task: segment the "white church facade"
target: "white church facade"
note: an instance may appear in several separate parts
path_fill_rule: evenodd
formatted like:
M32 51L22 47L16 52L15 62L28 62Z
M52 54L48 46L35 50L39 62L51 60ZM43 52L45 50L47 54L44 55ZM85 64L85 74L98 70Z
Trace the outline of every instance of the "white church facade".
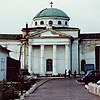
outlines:
M6 46L7 48L11 50L10 54L11 58L12 56L16 59L21 61L21 68L24 69L28 69L28 72L33 75L35 75L33 74L42 76L51 75L61 75L65 74L65 70L69 71L70 70L73 75L75 70L78 73L76 74L80 74L84 72L84 65L87 64L93 64L96 70L100 70L100 33L80 33L80 29L78 28L70 27L69 24L70 19L66 13L59 9L50 7L52 8L48 8L44 9L38 13L37 14L33 19L33 24L30 28L27 23L25 28L22 28L22 34L15 34L17 35L12 34L4 35L6 34L0 34L0 44L2 44ZM9 42L10 40L10 44ZM16 58L15 56L16 54Z

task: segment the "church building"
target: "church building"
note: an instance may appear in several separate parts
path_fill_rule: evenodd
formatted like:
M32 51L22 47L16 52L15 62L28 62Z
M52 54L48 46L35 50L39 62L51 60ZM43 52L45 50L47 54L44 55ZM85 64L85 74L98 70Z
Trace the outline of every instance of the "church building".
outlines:
M80 73L79 56L79 39L80 29L71 27L69 25L70 18L69 17L66 13L59 9L50 7L52 8L48 8L44 9L38 13L37 14L33 19L33 26L29 28L27 23L25 28L22 29L23 34L23 38L27 38L27 42L24 46L24 64L22 65L28 66L28 71L32 74L38 74L42 76L44 76L48 74L53 75L57 75L66 73L65 72L66 69L68 73L69 69L73 74L76 69L77 74L78 73Z
M28 72L33 75L38 75L43 76L50 75L54 76L57 75L61 75L65 74L65 69L67 73L67 75L69 70L74 74L75 70L77 74L81 74L84 73L84 65L93 65L95 70L100 70L100 33L81 33L79 28L74 27L70 27L69 22L70 22L70 18L69 17L66 13L61 10L57 8L53 8L51 2L51 6L50 8L46 8L37 13L34 17L32 26L30 28L27 23L25 28L22 28L22 33L20 34L0 34L0 45L2 45L11 51L9 54L10 56L11 57L21 62L21 69L28 69Z

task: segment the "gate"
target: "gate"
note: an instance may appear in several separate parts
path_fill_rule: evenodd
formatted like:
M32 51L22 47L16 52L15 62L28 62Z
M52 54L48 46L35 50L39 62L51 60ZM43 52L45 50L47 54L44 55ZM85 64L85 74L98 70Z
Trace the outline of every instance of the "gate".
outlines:
M20 61L13 59L9 57L7 57L7 79L6 77L7 81L18 81L19 72L20 68Z

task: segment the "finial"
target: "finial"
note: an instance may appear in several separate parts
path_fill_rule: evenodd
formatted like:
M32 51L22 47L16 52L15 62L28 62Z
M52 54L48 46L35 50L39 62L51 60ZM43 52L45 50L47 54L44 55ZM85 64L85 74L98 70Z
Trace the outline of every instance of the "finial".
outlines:
M52 9L53 2L51 0L50 5L51 3L51 7Z

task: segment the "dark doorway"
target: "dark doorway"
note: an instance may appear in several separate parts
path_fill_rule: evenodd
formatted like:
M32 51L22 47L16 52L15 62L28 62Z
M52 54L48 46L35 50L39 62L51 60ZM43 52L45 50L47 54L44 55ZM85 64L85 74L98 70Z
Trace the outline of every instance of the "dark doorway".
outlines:
M52 71L52 59L47 59L46 62L46 71Z
M83 59L82 61L81 59L81 71L84 71L84 66L86 63L87 62Z
M100 70L100 46L96 46L95 49L95 58L96 70Z
M19 72L20 66L20 61L13 59L9 57L7 57L7 81L18 81Z

